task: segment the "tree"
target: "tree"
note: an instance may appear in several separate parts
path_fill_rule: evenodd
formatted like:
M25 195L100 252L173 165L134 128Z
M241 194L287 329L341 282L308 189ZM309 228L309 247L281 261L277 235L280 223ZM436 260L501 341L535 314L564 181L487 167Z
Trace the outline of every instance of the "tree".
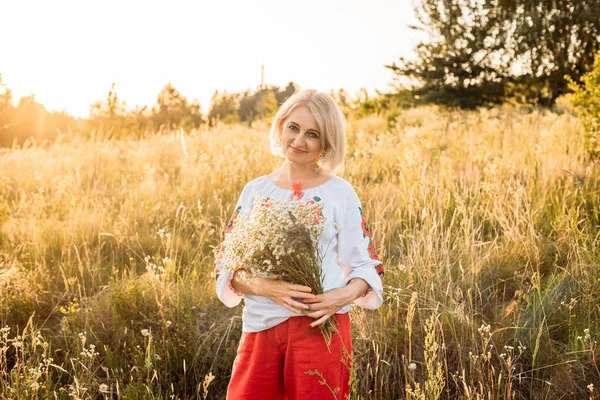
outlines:
M208 116L210 125L213 126L218 121L223 121L227 123L234 123L240 121L237 112L239 104L238 98L239 94L234 93L229 95L227 91L219 92L217 89L211 99L211 104Z
M2 76L0 73L0 113L10 110L14 108L13 103L12 95L12 91L5 86L2 82ZM0 120L0 124L3 122Z
M238 112L238 116L240 121L247 122L249 127L256 117L257 113L255 112L257 101L257 96L253 93L248 90L240 95L239 101Z
M157 107L153 109L152 116L155 129L160 129L161 127L174 128L180 127L187 129L196 128L205 122L202 116L202 110L199 103L196 101L191 102L169 83L160 92L156 100Z
M169 82L160 92L157 97L157 107L153 111L153 120L155 124L155 128L165 127L169 128L182 127L187 129L196 128L204 122L202 116L200 104L196 101L189 103L187 99L176 89Z
M582 76L579 83L569 79L569 88L573 91L573 95L569 97L571 102L577 111L577 113L581 120L586 131L586 147L591 158L596 159L600 158L600 51L596 57L593 69L589 72Z
M278 87L276 91L275 92L276 98L279 105L283 103L284 102L295 93L299 91L299 86L293 82L289 82L286 87L283 91L280 91Z
M595 56L600 48L600 2L596 0L537 0L519 1L499 0L497 11L500 20L504 22L505 29L514 31L510 38L510 50L514 60L521 68L521 72L516 76L515 83L519 86L533 89L529 96L530 100L546 106L553 105L557 97L568 92L568 77L572 80L577 80L592 68Z
M104 101L98 101L91 106L90 113L90 122L93 129L97 132L101 132L106 135L107 138L113 136L116 130L123 130L127 112L126 109L126 103L120 100L115 89L116 84L113 83Z
M159 93L157 97L157 108L154 113L155 120L159 126L164 125L168 127L174 127L179 125L184 117L187 106L187 100L182 96L180 92L171 85L169 82Z
M289 82L285 89L281 91L280 87L273 85L268 85L266 88L260 89L255 92L248 90L239 95L239 103L238 112L239 120L250 124L262 114L264 120L270 118L277 112L280 105L299 90L297 85L293 82Z
M256 116L262 115L263 119L269 119L274 116L277 111L279 107L278 101L277 99L278 87L277 87L260 90L257 94L258 101L256 102L254 110Z
M596 0L566 0L558 2L554 0L423 0L417 5L416 11L420 26L414 28L428 33L431 40L419 44L415 50L417 59L411 60L401 58L398 63L386 66L394 72L399 90L409 88L416 99L424 102L469 108L502 102L508 97L522 93L525 100L544 105L551 105L559 95L567 91L566 74L576 80L591 67L594 53L599 49L600 35L600 3Z

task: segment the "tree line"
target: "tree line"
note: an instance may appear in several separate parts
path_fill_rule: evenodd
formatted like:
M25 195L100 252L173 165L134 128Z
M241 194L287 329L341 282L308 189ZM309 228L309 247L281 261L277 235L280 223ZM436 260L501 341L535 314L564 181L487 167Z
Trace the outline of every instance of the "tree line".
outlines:
M393 90L371 96L363 90L352 100L344 90L330 92L347 116L384 115L391 127L403 108L424 104L435 104L448 107L472 108L509 102L552 108L558 97L574 89L593 68L594 59L600 48L600 0L418 0L414 9L419 23L411 28L427 33L428 38L417 45L411 59L401 58L387 66L394 74ZM203 125L212 126L220 122L252 124L255 120L271 118L281 103L299 89L293 81L283 88L272 85L238 93L215 91L208 112L204 115L198 102L189 100L169 83L162 89L154 106L127 110L125 103L120 100L113 85L106 99L92 105L89 119L80 120L63 113L49 112L31 96L22 97L15 106L11 91L3 85L0 75L0 145L9 145L15 140L22 142L27 137L54 138L58 131L101 132L107 136L142 136L147 133L176 128L192 129ZM577 106L581 107L581 95Z
M11 90L4 85L0 74L0 146L10 147L14 144L23 144L29 137L39 141L55 139L60 132L71 132L105 138L142 137L148 134L182 128L186 130L195 129L202 126L213 127L220 123L243 123L250 126L254 122L260 120L267 122L272 118L282 103L301 88L295 83L290 81L283 89L275 85L239 92L216 91L212 97L208 113L204 114L198 101L190 101L178 90L169 83L158 93L155 106L145 106L128 109L127 104L119 98L114 83L105 98L91 105L89 117L84 119L75 118L64 112L50 112L31 95L23 97L15 104ZM374 113L381 113L388 109L384 94L380 93L371 97L364 88L353 99L345 90L341 89L330 93L336 100L346 115L364 116Z

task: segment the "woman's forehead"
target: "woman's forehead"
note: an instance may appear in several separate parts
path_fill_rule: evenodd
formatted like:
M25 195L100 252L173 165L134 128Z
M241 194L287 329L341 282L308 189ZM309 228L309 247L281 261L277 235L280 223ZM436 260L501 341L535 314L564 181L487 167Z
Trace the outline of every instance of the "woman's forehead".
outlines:
M314 129L318 131L319 127L315 117L309 108L305 106L300 106L291 111L287 119L285 119L289 122L294 122L300 125L305 129Z

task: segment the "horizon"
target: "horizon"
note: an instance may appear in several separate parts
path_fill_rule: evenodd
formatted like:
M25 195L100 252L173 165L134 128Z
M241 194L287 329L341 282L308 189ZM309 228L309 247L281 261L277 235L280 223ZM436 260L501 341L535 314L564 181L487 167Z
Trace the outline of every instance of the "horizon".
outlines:
M190 101L199 101L203 114L209 113L210 100L216 90L232 93L259 89L262 65L264 65L264 84L282 87L293 81L303 89L313 88L325 92L344 88L354 98L362 87L370 93L390 90L394 75L385 66L397 61L400 56L410 57L414 47L423 36L407 27L416 22L412 2L377 0L366 5L359 1L330 0L325 2L309 1L301 6L269 0L251 4L238 0L207 2L176 1L163 8L160 3L132 1L122 5L114 0L86 4L65 0L52 4L31 0L7 5L9 19L0 28L0 35L18 38L8 43L0 70L3 84L12 91L14 101L31 94L50 111L65 111L76 118L87 118L92 104L105 99L113 83L120 100L126 102L128 110L141 106L154 106L159 91L170 83Z

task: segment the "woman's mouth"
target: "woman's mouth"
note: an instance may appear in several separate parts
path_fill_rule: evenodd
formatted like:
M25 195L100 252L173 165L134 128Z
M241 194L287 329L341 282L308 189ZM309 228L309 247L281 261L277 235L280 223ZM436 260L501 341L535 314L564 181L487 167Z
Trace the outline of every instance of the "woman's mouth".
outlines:
M301 154L306 152L302 150L300 150L290 146L293 152L297 154Z

